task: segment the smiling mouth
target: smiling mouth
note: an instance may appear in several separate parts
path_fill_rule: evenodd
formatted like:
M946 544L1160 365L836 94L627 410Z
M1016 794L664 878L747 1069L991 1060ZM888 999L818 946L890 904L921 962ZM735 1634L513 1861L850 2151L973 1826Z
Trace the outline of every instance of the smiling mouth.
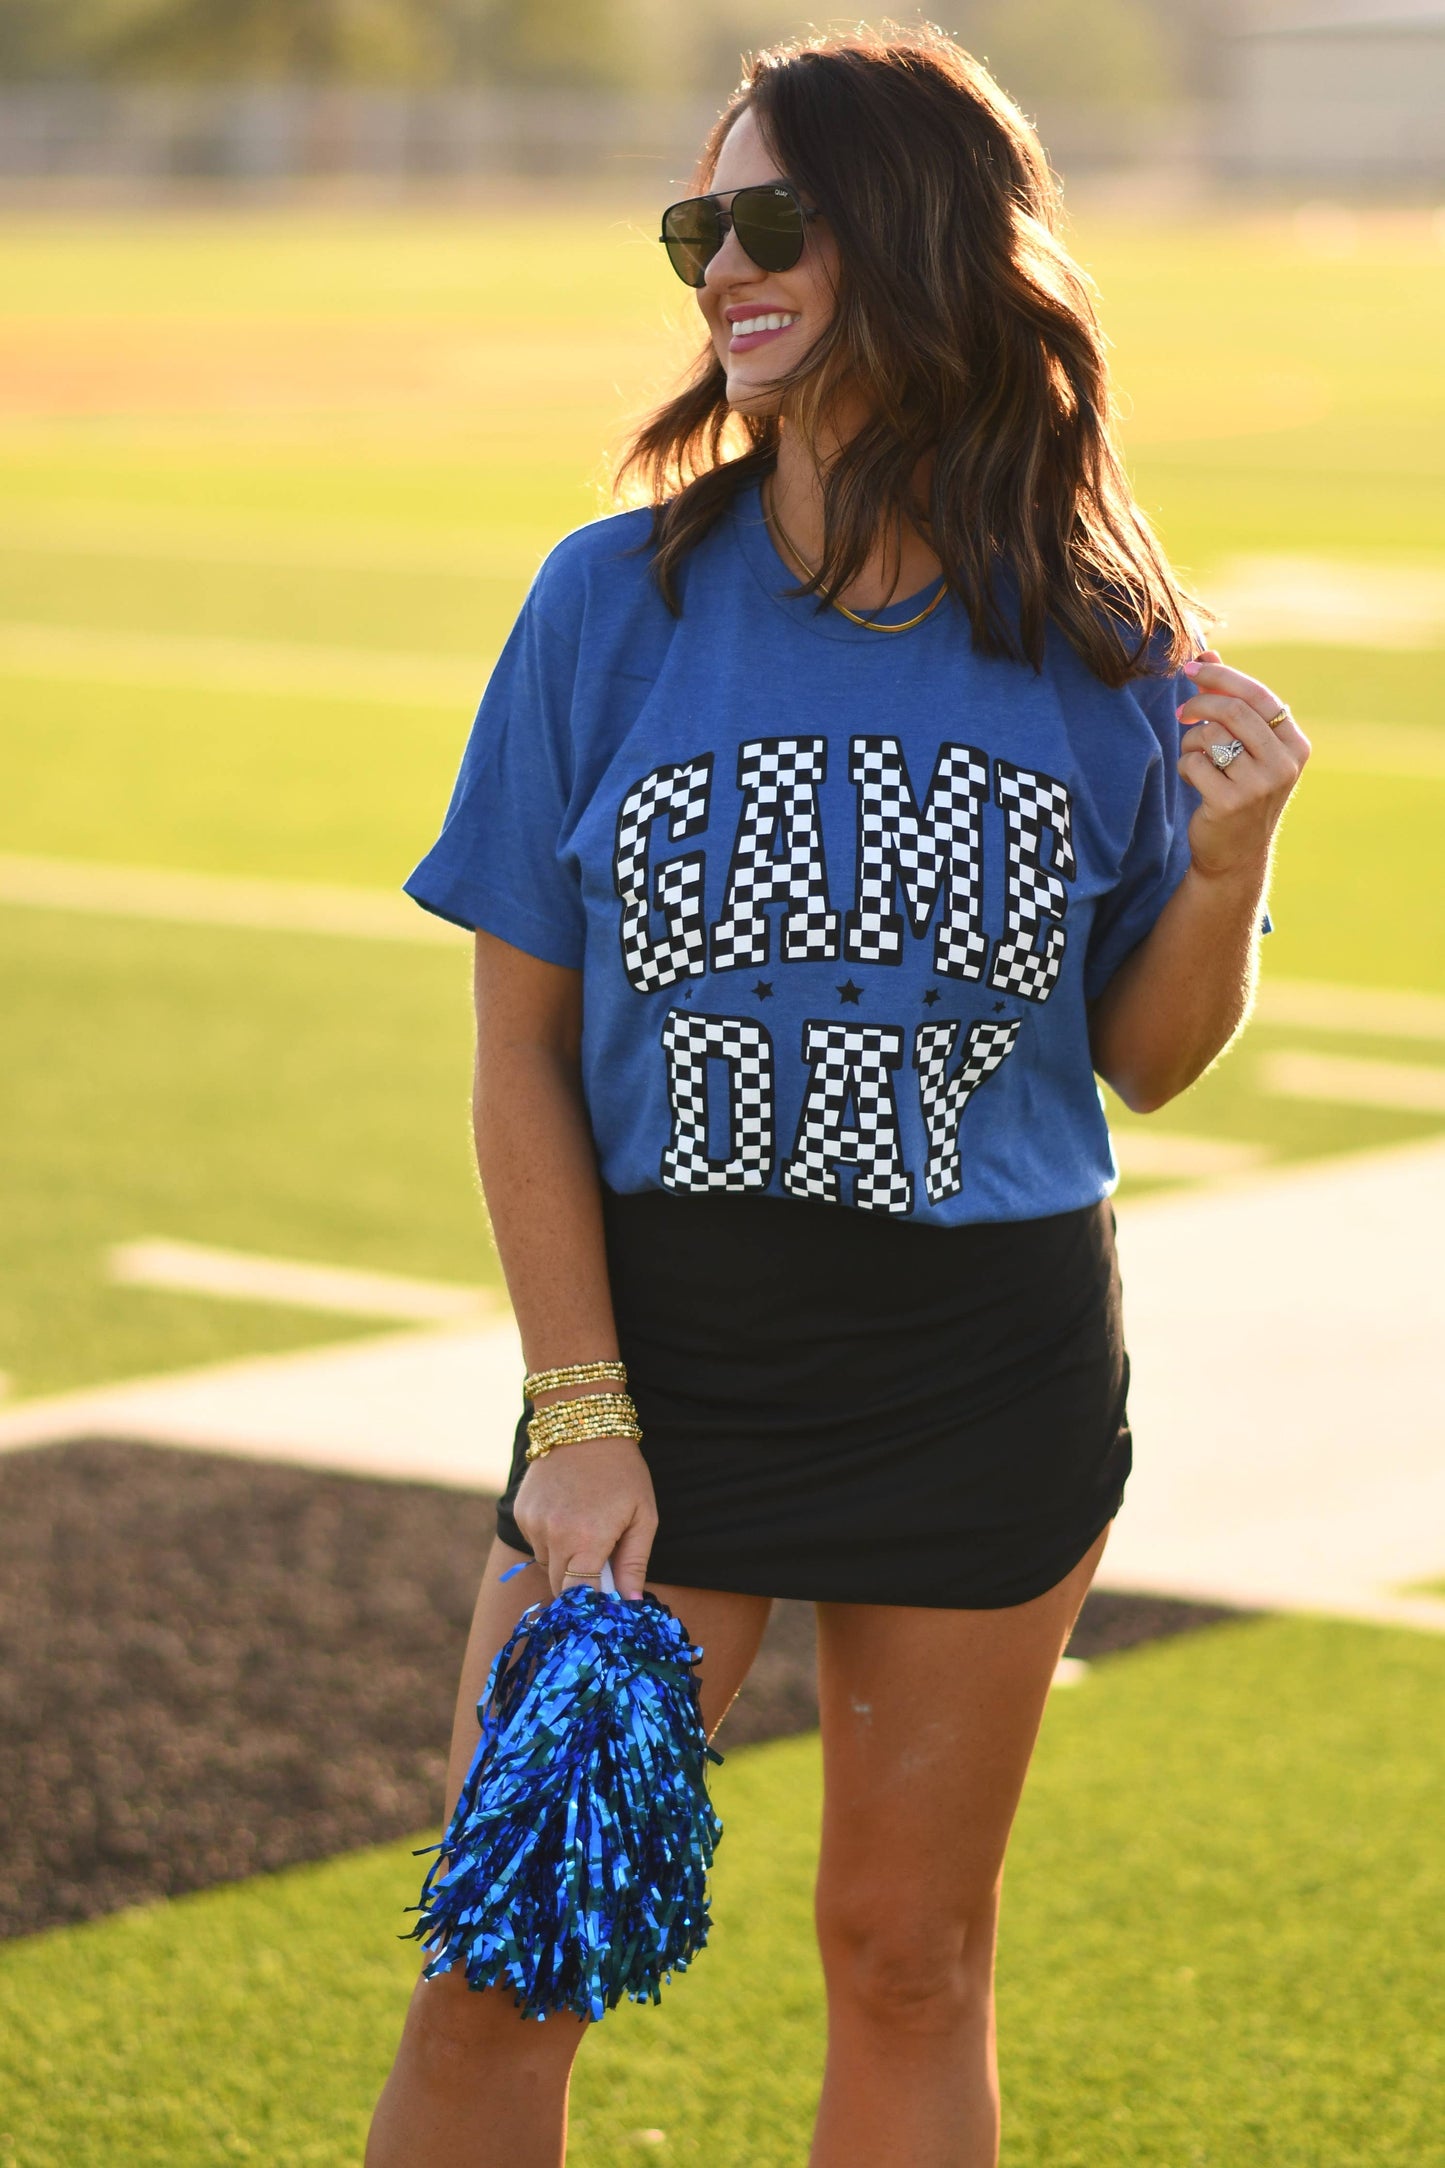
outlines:
M790 329L799 319L799 312L769 311L734 319L730 324L730 352L746 351Z

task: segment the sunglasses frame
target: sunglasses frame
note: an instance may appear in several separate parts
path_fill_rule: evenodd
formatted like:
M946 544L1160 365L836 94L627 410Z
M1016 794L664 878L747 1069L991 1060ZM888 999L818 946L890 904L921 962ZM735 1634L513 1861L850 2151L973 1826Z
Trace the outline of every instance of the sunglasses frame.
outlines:
M822 214L817 207L807 207L795 185L789 181L779 180L679 200L665 208L661 216L660 244L668 248L667 221L671 214L695 204L707 204L715 210L719 223L719 240L702 266L702 275L695 280L688 277L668 251L668 259L677 276L696 292L705 284L707 266L724 245L729 231L736 231L734 208L739 198L754 195L787 196L797 211L800 221L798 251L787 265L760 264L739 233L739 246L759 270L780 272L794 268L801 259L806 243L808 225ZM724 207L721 199L724 194L730 198L729 207ZM674 242L673 246L692 246L696 244Z

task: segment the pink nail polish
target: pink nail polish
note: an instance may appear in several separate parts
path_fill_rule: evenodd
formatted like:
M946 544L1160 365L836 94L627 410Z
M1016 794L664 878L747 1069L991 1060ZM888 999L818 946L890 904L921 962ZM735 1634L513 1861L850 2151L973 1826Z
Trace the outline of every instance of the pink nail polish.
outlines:
M1194 676L1201 666L1202 659L1192 659L1181 663L1180 668L1183 674Z

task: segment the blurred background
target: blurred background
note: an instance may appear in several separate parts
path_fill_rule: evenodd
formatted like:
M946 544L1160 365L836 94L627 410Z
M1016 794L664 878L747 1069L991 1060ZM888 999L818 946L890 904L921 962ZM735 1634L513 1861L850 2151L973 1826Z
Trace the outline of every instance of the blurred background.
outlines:
M752 0L711 0L683 9L663 0L2 0L0 62L6 81L4 168L13 175L163 186L182 177L261 187L309 174L413 180L584 175L642 184L687 173L701 133L736 80L739 51L814 29ZM1036 117L1056 161L1071 171L1167 170L1180 183L1284 181L1428 189L1441 178L1440 9L1417 0L1283 7L1260 0L1098 0L1086 10L1063 0L976 0L947 24Z
M238 1448L194 1411L252 1391L252 1359L362 1348L505 1320L470 1161L467 948L396 895L437 826L476 699L542 553L607 506L607 458L695 343L690 304L652 237L749 49L813 27L749 0L0 0L0 1445L1 1657L12 1669L11 1942L0 1953L13 2096L0 2163L348 2159L410 1972L387 1939L416 1872L407 1848L356 1849L425 1821L486 1523L459 1504L367 1538L375 1583L307 1614L320 1639L384 1585L375 1647L394 1646L419 1584L437 1620L423 1720L370 1818L301 1833L318 1711L362 1690L331 1682L287 1735L289 1837L270 1843L236 1749L174 1741L120 1776L73 1762L125 1634L124 1690L191 1693L207 1587L259 1491L208 1489L209 1567L163 1618L144 1609L190 1538L155 1539L188 1437ZM1178 1257L1244 1258L1251 1223L1208 1216L1253 1178L1351 1179L1365 1162L1425 1169L1387 1240L1409 1288L1438 1286L1435 1141L1445 1134L1445 723L1445 5L1246 5L1243 0L981 0L946 19L1039 123L1111 338L1128 466L1177 566L1224 617L1217 644L1293 704L1317 751L1283 831L1259 1017L1221 1068L1146 1125L1115 1108L1127 1214L1167 1204ZM1445 2018L1421 1937L1441 1898L1438 1635L1361 1624L1382 1589L1439 1627L1445 1536L1417 1490L1391 1493L1419 1553L1363 1558L1341 1622L1306 1625L1327 1568L1287 1585L1258 1561L1136 1573L1134 1583L1282 1616L1257 1625L1121 1658L1060 1714L1019 1867L1016 2162L1442 2163L1428 2097ZM597 2068L579 2111L579 2160L795 2161L817 2018L804 1915L814 1765L739 1757L736 1800L796 1832L765 1860L736 1841L735 1917L773 1921L792 1955L738 1941L711 2005L713 2077L689 2094L684 2032ZM1111 1980L1144 2043L1108 2102L1077 2090L1108 2044L1089 2030L1090 1890L1117 1923L1118 1804L1097 1784L1100 1759L1158 1800L1155 1849L1130 1854L1140 1937ZM284 1502L288 1572L238 1594L233 1650L203 1696L230 1707L257 1658L243 1624L284 1627L307 1559L336 1556L344 1487ZM797 1984L775 2070L757 2072L728 1993L756 1965ZM404 1386L332 1369L301 1376L297 1416L258 1415L270 1478L328 1395L379 1404ZM240 2025L246 2076L174 2082L175 2008L191 1995L209 2055ZM214 1789L205 1845L143 1810L165 1755ZM1382 1326L1367 1359L1423 1406L1435 1360L1421 1337ZM361 2029L329 2043L324 2082L299 2043L322 1975ZM1339 1289L1339 1192L1322 1189L1297 1247ZM173 1438L164 1479L113 1460L64 1453L115 1436ZM1379 2023L1309 1999L1379 1957ZM364 1908L380 1955L355 1999L336 1907ZM54 2075L54 2029L108 2063L104 2099ZM247 1874L331 1854L359 1883L250 1883ZM156 2093L145 2111L112 2031L134 2010ZM233 1913L125 1906L229 1879ZM1083 1893L1067 1965L1056 1958L1059 1876ZM425 1579L452 1520L465 1536L446 1592ZM1370 1303L1346 1287L1328 1329L1345 1346ZM1364 1413L1347 1433L1355 1468L1385 1448ZM1248 1830L1249 1872L1208 1843L1228 1825ZM120 1608L65 1637L102 1581ZM1343 1884L1392 1852L1366 1903ZM235 1964L239 1986L224 2010L206 1984ZM1218 2055L1230 2077L1201 2095L1196 2068ZM1289 1878L1334 1843L1317 1889ZM60 1795L89 1805L62 1840ZM111 1827L95 1803L131 1784Z

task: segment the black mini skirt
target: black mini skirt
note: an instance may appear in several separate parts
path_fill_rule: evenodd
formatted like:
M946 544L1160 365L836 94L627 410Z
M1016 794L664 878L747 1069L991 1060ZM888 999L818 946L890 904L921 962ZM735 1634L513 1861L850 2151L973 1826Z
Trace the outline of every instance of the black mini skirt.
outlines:
M1035 1598L1069 1574L1119 1508L1132 1457L1113 1207L1107 1201L1047 1218L940 1228L837 1205L740 1195L619 1194L603 1189L607 1251L619 1344L638 1411L659 1514L648 1581L795 1598L958 1608L999 1608ZM530 1550L511 1512L526 1465L525 1404L496 1526L508 1545Z

